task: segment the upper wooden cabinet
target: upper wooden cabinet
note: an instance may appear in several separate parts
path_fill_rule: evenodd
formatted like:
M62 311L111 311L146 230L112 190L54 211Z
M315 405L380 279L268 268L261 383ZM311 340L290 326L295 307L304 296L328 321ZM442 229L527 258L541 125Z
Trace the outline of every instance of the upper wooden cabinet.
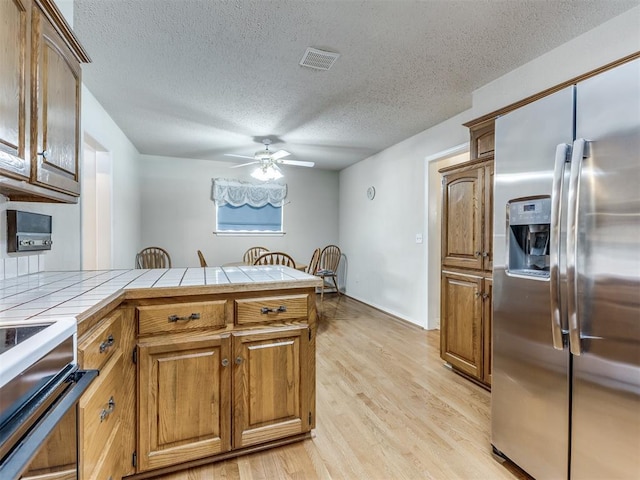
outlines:
M470 159L486 159L490 158L493 159L494 155L494 123L492 120L491 122L482 124L475 126L470 129Z
M493 161L487 162L472 162L447 168L442 170L442 266L465 268L491 271L492 265L492 204Z
M80 192L79 177L81 64L90 60L52 0L7 0L0 3L0 41L11 48L0 49L0 59L3 67L0 71L0 175L5 177L0 184L0 193L13 200L75 203Z
M5 0L0 3L0 42L5 48L0 49L0 63L2 67L0 71L0 174L20 179L29 180L30 173L29 151L30 151L27 116L30 103L29 98L29 86L30 72L28 62L28 52L30 48L30 38L28 26L31 20L31 0Z

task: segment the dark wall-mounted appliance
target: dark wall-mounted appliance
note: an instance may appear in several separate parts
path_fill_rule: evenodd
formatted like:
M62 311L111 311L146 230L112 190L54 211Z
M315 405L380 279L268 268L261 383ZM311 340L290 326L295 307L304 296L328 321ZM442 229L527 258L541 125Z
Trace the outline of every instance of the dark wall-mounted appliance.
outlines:
M9 253L47 250L51 250L52 242L51 236L52 232L52 216L13 210L7 210L7 250Z

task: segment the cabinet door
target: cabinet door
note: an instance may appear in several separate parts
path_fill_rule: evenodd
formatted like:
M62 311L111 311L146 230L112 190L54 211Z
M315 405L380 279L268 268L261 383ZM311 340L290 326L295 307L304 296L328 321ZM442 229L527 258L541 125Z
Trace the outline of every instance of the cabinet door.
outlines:
M483 220L484 224L483 231L484 233L482 254L483 258L483 267L485 271L492 272L493 264L493 211L494 207L493 198L494 174L494 165L492 161L484 166L484 218Z
M308 393L311 387L308 383L312 380L309 363L309 329L307 325L301 325L267 330L233 333L235 371L234 378L234 448L239 448L305 432L311 430L312 414Z
M482 291L483 278L470 275L465 275L447 272L442 272L441 309L441 357L446 361L459 370L482 380L483 370L483 359L482 342L483 338L482 319L483 310Z
M231 378L229 362L230 340L228 335L202 335L186 338L166 337L138 345L138 369L139 447L138 451L139 471L167 466L224 452L230 449L230 420Z
M28 56L30 41L28 34L28 26L30 19L30 0L5 0L0 3L0 45L4 46L0 50L0 117L0 174L24 179L28 179L30 175L29 150L28 139L29 141L27 117L29 101L28 92L30 73L28 66Z
M79 63L49 21L38 9L33 9L32 38L33 75L37 80L38 87L32 93L32 122L37 134L36 138L32 138L32 182L78 196L80 192L78 163L80 138L80 108L81 74Z
M491 385L492 369L492 297L492 279L484 279L483 298L483 380L486 384Z
M483 269L483 214L484 166L480 166L460 171L452 172L443 177L442 222L442 264L446 266L479 269Z

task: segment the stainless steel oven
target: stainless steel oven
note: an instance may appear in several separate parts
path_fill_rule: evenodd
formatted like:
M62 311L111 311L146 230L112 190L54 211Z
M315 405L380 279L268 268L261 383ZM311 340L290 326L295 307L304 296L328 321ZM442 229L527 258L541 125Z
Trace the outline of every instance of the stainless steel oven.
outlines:
M5 480L17 479L27 472L31 475L46 473L51 475L56 467L64 469L64 478L77 478L76 415L77 403L82 394L97 375L97 371L78 371L76 356L76 319L58 319L50 322L26 321L15 324L0 324L0 479ZM62 429L64 424L66 436L55 442L55 449L48 449L46 462L37 462L39 452L56 430Z

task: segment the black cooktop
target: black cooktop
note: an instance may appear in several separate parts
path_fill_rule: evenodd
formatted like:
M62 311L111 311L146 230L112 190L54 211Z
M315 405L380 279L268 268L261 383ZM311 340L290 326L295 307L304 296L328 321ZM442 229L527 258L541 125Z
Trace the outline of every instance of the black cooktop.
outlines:
M4 353L20 343L36 334L50 325L48 323L43 325L13 326L4 326L0 327L0 354Z

